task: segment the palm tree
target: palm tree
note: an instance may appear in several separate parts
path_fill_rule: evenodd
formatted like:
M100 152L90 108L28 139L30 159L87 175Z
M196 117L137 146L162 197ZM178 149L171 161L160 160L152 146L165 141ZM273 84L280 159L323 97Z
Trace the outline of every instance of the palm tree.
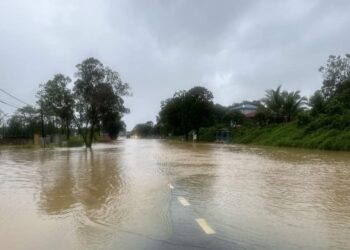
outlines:
M300 91L298 90L299 91L294 91L290 92L284 91L282 92L283 102L284 100L283 107L283 113L287 121L288 122L292 120L299 112L303 110L303 105L305 105L307 101L306 97L300 95Z
M281 91L281 86L278 86L276 90L272 89L267 90L265 98L262 100L266 107L272 112L274 116L278 117L282 115L283 103L284 102L283 99Z
M276 90L270 89L266 91L266 95L263 101L266 107L272 112L273 116L279 120L282 118L287 121L291 121L302 109L303 105L306 104L306 97L302 97L300 94L300 91L294 91L290 92L286 91L281 91L281 86L278 86Z

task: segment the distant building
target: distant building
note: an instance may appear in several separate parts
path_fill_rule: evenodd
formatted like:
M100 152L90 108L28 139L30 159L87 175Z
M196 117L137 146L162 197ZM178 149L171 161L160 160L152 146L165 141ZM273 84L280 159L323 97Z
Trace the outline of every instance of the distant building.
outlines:
M244 103L237 105L233 107L232 106L232 110L238 111L245 115L245 116L250 118L255 116L256 114L257 106L252 104L247 103Z

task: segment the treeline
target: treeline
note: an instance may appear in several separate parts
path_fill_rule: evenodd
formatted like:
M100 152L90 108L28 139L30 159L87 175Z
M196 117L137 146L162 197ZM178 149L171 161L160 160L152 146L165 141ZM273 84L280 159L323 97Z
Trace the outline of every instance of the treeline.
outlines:
M65 135L68 142L72 131L80 135L86 147L90 147L95 137L101 133L107 134L114 140L120 131L125 129L125 124L121 119L123 115L129 111L124 105L123 96L129 95L130 88L128 84L122 81L118 73L105 66L98 60L94 58L88 58L76 66L75 80L73 84L71 78L62 74L57 74L45 83L40 85L36 97L37 97L36 106L26 106L17 110L15 114L7 120L7 126L3 128L3 136L8 137L25 137L32 138L34 133L39 133L44 137L47 135L58 134Z
M171 136L181 136L187 140L191 134L196 134L199 141L215 141L215 131L222 129L229 130L234 142L251 143L258 143L272 145L332 149L350 149L350 55L340 56L330 55L325 66L321 66L319 70L323 78L321 88L314 93L310 98L305 97L298 90L294 91L283 90L281 86L267 90L265 96L259 100L237 103L227 107L213 103L213 95L208 89L199 86L186 90L176 92L173 96L161 102L161 107L157 119L157 124L149 127L153 134L164 137ZM252 105L257 108L252 116L245 114L238 108L245 105Z
M146 138L151 138L158 137L160 136L159 127L152 122L153 121L147 121L149 122L137 124L132 130L131 133L132 136Z

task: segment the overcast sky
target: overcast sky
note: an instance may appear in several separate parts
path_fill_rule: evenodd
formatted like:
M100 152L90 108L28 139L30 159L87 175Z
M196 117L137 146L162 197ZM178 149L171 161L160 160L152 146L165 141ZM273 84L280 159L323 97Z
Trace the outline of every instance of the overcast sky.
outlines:
M310 95L321 86L321 77L318 68L325 63L330 54L343 55L350 52L350 1L303 1L259 1L159 0L120 1L110 0L101 1L79 0L22 0L0 0L0 87L29 103L34 103L38 84L43 83L57 73L63 73L72 77L75 71L75 65L88 57L95 57L107 66L119 72L123 80L131 84L133 95L125 101L132 112L124 118L130 130L136 123L151 120L155 121L161 101L171 96L177 90L188 89L195 85L202 85L213 91L215 102L226 105L244 100L261 99L266 89L274 88L281 84L288 90L301 90L304 95ZM0 100L5 101L17 106L21 104L0 92ZM15 110L0 103L0 109L10 113Z

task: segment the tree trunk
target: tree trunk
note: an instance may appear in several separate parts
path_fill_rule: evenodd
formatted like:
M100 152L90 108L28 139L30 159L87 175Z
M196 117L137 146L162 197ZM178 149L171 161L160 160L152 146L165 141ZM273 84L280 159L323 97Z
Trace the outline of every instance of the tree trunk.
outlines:
M87 148L91 148L93 138L94 134L94 124L92 124L90 128L90 132L88 142L86 146Z
M83 138L83 140L86 147L87 145L87 136L85 132L82 127L81 127L79 123L75 117L74 115L73 118L73 119L75 123L78 128L79 133Z
M66 124L66 137L68 143L70 136L69 121L67 118L66 122L65 126Z
M185 140L188 141L188 134L189 133L185 132Z

